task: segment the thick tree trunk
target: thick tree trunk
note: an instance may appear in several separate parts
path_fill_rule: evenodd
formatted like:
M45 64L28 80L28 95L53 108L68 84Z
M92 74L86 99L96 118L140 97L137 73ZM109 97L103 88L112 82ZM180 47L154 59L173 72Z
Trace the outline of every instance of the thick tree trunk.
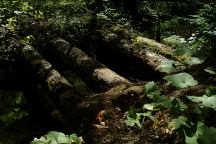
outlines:
M49 51L52 51L53 55L57 56L55 57L61 59L61 61L64 61L66 65L77 73L80 77L91 85L94 89L99 90L107 90L122 83L130 83L128 80L109 69L104 65L96 61L83 52L79 49L71 46L68 42L62 39L56 39L52 41Z

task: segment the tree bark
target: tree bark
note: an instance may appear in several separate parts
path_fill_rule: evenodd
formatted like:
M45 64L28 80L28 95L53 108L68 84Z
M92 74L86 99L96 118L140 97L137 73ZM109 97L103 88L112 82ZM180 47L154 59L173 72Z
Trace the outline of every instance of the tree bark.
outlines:
M49 97L41 95L42 96L38 98L38 101L43 104L42 105L46 104L48 105L44 106L44 110L47 110L53 118L53 119L57 120L61 120L65 119L67 121L71 118L69 117L74 117L72 111L76 109L76 104L81 100L82 96L79 92L77 92L74 88L58 71L54 69L52 65L41 56L41 54L32 47L29 45L24 45L26 46L20 48L19 51L21 57L37 75L43 85L45 85L49 92L51 97L51 100ZM65 124L66 126L66 121Z
M138 34L130 33L126 29L116 28L116 30L99 31L98 39L92 42L91 45L96 48L96 54L98 59L107 65L111 67L113 66L115 71L119 71L123 73L126 71L129 73L133 73L134 77L145 80L156 80L167 74L166 73L160 72L158 68L162 61L169 60L161 54L171 57L173 50L172 48L165 45L144 37L138 36L136 35ZM184 65L176 61L175 69L174 73L181 71L185 69ZM82 48L86 47L83 42ZM108 64L113 63L110 65Z
M51 64L42 57L41 54L32 47L30 45L26 45L22 48L20 48L21 57L30 64L32 69L36 72L40 78L46 82L46 85L50 92L53 93L61 93L65 91L65 90L72 89L73 87L58 71L53 68Z
M60 58L67 66L73 70L84 80L92 86L96 90L103 90L101 91L107 90L122 83L130 83L129 80L128 80L109 69L104 65L96 61L92 58L79 49L75 47L72 47L68 42L64 40L59 38L52 41L51 44L49 51L52 51L53 55L55 55L57 59Z

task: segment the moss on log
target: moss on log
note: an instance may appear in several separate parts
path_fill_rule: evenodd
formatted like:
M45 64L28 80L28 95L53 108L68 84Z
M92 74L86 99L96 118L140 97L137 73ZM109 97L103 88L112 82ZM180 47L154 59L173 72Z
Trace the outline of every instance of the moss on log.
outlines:
M110 52L115 52L115 51L119 53L119 55L125 55L126 58L135 59L144 65L145 65L149 66L152 71L164 74L158 70L158 66L160 65L162 61L165 61L170 60L162 55L168 55L168 56L172 55L173 49L170 47L147 38L139 36L130 36L130 40L127 38L126 40L125 38L121 39L118 34L112 33L104 33L102 37L104 42L104 48L111 49L113 50ZM185 66L178 62L176 62L177 64L174 73L185 70ZM110 47L106 47L107 44Z

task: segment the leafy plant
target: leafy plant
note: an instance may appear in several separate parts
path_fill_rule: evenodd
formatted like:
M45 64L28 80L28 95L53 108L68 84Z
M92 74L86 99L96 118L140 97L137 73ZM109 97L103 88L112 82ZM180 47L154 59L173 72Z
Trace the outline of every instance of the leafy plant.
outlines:
M75 134L69 135L65 135L64 133L53 131L48 132L45 136L40 137L40 139L35 138L31 143L32 144L81 144L85 142L83 140L82 137L77 137L77 135Z
M185 38L182 37L177 35L172 35L168 37L163 39L163 41L164 43L169 45L173 47L173 48L177 48L185 46L186 42Z
M143 124L145 120L145 118L147 118L151 119L154 123L158 123L158 120L150 113L152 112L144 112L142 113L134 113L135 116L131 117L131 115L127 115L126 120L123 122L127 123L125 124L131 127L136 126L138 126L139 129L143 128Z
M216 134L216 127L209 127L204 124L206 120L206 116L205 116L209 109L216 110L216 95L215 97L216 92L215 87L210 87L206 89L206 94L201 97L195 96L185 96L192 102L186 103L177 97L167 97L162 95L159 89L154 82L149 82L144 85L144 94L153 102L144 104L142 108L145 114L151 114L151 120L154 120L154 123L157 125L158 120L155 121L155 117L154 114L158 112L162 112L168 110L169 110L169 114L170 120L167 121L167 127L172 133L180 136L184 139L186 144L191 144L206 143L208 144L216 142L214 135ZM197 81L194 80L192 76L186 73L180 73L180 75L177 74L168 79L169 82L178 88L183 88L197 84ZM142 118L147 115L144 115L140 112L133 111L133 115L136 117L127 116L127 118L125 121L128 126L137 126L141 129L143 127ZM196 115L197 117L195 120L191 115Z
M190 23L196 25L197 27L197 32L196 30L197 35L196 40L202 39L203 40L204 40L202 45L204 50L210 52L212 51L213 52L215 48L214 45L215 45L216 29L215 30L216 23L215 19L216 9L216 4L213 2L210 3L202 5L204 6L199 10L198 14L192 15L191 16L189 19L187 19ZM210 53L213 55L214 55L214 53Z
M198 42L194 40L196 38L194 37L190 37L190 38L186 40L186 39L180 36L174 35L171 36L163 39L163 42L173 47L174 49L174 51L172 55L173 57L182 63L189 65L195 65L200 64L202 63L201 56L197 55L199 54L200 46L202 46L202 44L198 44ZM193 56L196 55L196 57ZM197 57L199 56L200 58Z
M157 68L158 69L162 72L169 73L173 72L175 69L174 65L174 61L172 60L163 60Z
M198 84L199 83L195 80L194 79L190 74L186 73L180 73L173 75L165 76L163 79L167 80L169 82L166 84L171 84L173 86L177 88L187 88L189 86L194 86Z
M210 74L215 75L216 75L216 68L214 67L208 67L205 69L204 70Z
M149 82L144 85L144 91L146 95L150 98L153 98L154 95L160 95L161 93L159 89L153 81Z
M0 91L0 100L1 98L0 107L0 123L4 123L5 124L0 126L1 129L1 126L8 126L19 120L20 120L25 117L29 115L27 111L22 109L21 107L26 104L26 101L24 95L21 91Z
M196 103L199 103L199 105L204 107L211 108L215 110L216 110L216 95L209 96L205 95L201 96L203 97L193 96L187 96L187 98Z

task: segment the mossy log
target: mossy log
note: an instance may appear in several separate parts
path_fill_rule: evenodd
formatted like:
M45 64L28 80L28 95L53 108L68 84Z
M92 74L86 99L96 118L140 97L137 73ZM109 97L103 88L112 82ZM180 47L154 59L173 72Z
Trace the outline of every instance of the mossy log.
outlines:
M139 36L132 36L128 35L129 38L122 38L118 35L115 33L104 33L102 37L104 42L104 46L103 48L111 49L111 53L116 52L120 54L118 55L125 55L126 58L135 59L141 63L143 64L143 66L147 65L154 72L156 72L164 75L166 73L159 72L158 68L162 61L165 61L170 60L162 55L172 55L173 49L170 47L147 38ZM176 61L175 69L174 73L177 72L184 70L185 68L181 63L177 62Z
M118 26L110 28L104 28L103 30L99 30L94 33L94 35L88 35L81 40L79 47L86 52L90 52L87 54L91 54L90 50L85 48L89 45L93 46L92 47L97 59L114 70L120 73L125 77L129 76L133 78L143 80L158 80L168 73L160 72L159 66L162 61L167 61L171 57L173 50L172 48L163 44L157 42L153 40L143 37L138 34L134 32L130 32L126 29L120 28L115 28ZM176 61L174 64L175 69L172 73L176 73L184 70L186 68L182 64ZM68 40L71 38L67 38Z
M129 80L126 79L115 72L111 70L104 65L98 62L79 49L75 47L73 47L66 41L62 39L58 38L59 39L54 39L51 43L51 45L49 51L52 51L52 54L56 56L56 58L60 58L67 66L73 70L84 80L96 90L100 90L102 91L107 90L122 83L125 83L130 84Z

